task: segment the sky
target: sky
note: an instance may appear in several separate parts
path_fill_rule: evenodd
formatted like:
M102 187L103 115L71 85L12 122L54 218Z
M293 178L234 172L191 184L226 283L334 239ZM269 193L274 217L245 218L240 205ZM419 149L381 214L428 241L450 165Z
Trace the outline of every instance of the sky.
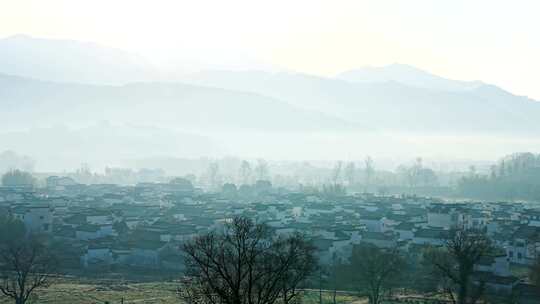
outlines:
M269 68L328 76L347 70L365 66L380 66L398 62L411 65L451 79L468 80L479 80L500 86L518 95L524 95L540 100L540 19L536 17L540 7L540 1L456 0L449 1L407 0L398 1L382 0L331 0L327 1L307 0L284 1L230 0L171 1L167 0L138 1L134 0L0 0L0 37L23 34L39 37L90 41L139 53L155 63L173 69L178 67Z

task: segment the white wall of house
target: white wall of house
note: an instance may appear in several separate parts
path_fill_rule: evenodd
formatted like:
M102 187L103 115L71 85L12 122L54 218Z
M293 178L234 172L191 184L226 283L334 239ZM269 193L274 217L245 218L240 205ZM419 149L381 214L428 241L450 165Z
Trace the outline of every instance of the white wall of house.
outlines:
M100 225L100 228L99 233L100 237L104 237L113 235L114 233L113 226L109 224L104 224L106 225Z
M496 233L499 232L499 223L497 222L491 221L493 222L488 222L486 225L486 233L490 236L491 236Z
M361 241L362 237L360 233L360 231L354 230L350 231L344 231L346 234L350 236L351 240L352 243L357 244Z
M88 248L86 253L82 258L82 263L84 267L88 267L89 263L97 262L98 263L110 264L112 261L112 254L110 249L108 248L91 248L93 249Z
M430 238L420 237L414 236L412 240L413 245L414 244L421 245L428 245L439 246L443 245L445 241L443 239L437 238Z
M488 265L482 264L477 264L473 267L476 271L480 271L492 273L498 276L502 276L506 277L511 275L509 258L507 256L501 255L503 256L498 256L493 258L493 262L492 263Z
M360 219L360 223L366 226L367 231L374 232L384 232L388 230L389 229L386 224L386 218L382 217L384 218L378 219Z
M122 265L128 265L131 254L131 250L124 250L114 249L112 250L113 258L113 263L119 264Z
M76 239L81 240L89 240L96 239L100 237L99 233L99 229L98 231L83 231L79 230L77 231L76 232Z
M509 258L506 256L497 256L499 257L495 257L495 262L492 266L492 272L497 275L504 276L509 276L511 275Z
M414 237L414 232L410 230L395 230L395 232L399 234L399 240L412 240Z
M529 226L540 227L540 219L533 219L535 220L530 220L528 224Z
M445 229L449 229L457 224L457 218L453 219L453 218L452 214L448 213L442 213L428 212L427 217L428 222L428 226L433 227L441 228Z
M111 219L110 216L106 215L98 215L100 216L94 215L89 215L91 216L87 216L87 223L91 224L100 225L107 224L111 223Z
M53 215L51 209L48 207L31 207L25 212L23 221L25 225L28 232L33 233L51 233L53 228Z
M134 220L127 220L125 221L127 226L128 226L129 229L133 229L142 221L138 219Z
M508 246L507 250L507 254L509 258L511 263L523 264L524 265L528 264L529 262L527 258L527 246L528 246L526 241L522 239L516 239L512 245Z

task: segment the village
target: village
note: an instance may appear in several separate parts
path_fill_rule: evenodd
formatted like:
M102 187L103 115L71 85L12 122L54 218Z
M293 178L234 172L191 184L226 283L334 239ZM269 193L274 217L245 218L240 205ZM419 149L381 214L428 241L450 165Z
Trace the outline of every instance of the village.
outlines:
M540 210L536 204L523 202L493 202L479 201L453 202L434 198L410 196L380 196L366 193L333 195L289 191L275 188L268 182L259 181L247 191L240 191L233 185L224 185L221 191L207 192L184 183L142 183L132 186L105 184L84 185L76 183L68 177L48 177L46 188L6 187L0 188L0 213L6 213L23 222L27 231L37 235L45 235L50 239L64 271L95 272L106 272L112 269L137 269L152 273L180 274L184 269L183 257L180 249L184 241L207 231L218 229L234 217L245 216L266 224L280 236L299 232L304 234L316 245L318 261L322 266L348 262L356 245L368 243L380 248L397 248L410 256L429 246L442 246L453 229L484 231L497 250L474 266L476 278L481 278L489 290L498 294L526 293L531 287L515 269L526 269L536 261L540 250Z

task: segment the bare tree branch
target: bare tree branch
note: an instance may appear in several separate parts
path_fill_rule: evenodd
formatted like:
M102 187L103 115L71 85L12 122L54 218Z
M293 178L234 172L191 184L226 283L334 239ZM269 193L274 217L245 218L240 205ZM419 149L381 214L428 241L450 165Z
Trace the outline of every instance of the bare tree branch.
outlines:
M255 223L247 218L240 217L235 219L221 232L215 231L196 237L185 244L183 250L186 256L187 274L197 283L196 287L187 287L192 289L191 293L197 292L204 303L249 304L271 304L280 299L286 304L290 303L296 299L298 295L297 289L315 268L316 262L312 245L302 235L297 234L287 237L281 237L274 235L268 226Z
M4 295L14 300L16 304L25 304L36 289L46 287L50 284L49 275L54 271L55 261L48 252L45 246L32 239L24 240L3 244L0 248L0 292Z

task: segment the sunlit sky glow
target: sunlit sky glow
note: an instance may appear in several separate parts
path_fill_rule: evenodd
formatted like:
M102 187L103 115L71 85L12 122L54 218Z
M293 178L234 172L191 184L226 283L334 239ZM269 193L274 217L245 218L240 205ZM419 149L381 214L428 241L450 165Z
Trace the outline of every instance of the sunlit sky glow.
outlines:
M518 95L527 95L540 100L540 20L538 16L540 1L457 0L447 1L410 0L396 1L381 0L327 1L306 0L298 1L264 1L216 0L178 1L156 0L148 1L126 0L0 0L0 37L23 33L39 37L91 41L140 53L155 63L172 68L184 66L206 66L252 68L270 67L320 75L333 75L341 71L368 65L377 66L396 62L409 64L452 79L479 80L498 85Z

